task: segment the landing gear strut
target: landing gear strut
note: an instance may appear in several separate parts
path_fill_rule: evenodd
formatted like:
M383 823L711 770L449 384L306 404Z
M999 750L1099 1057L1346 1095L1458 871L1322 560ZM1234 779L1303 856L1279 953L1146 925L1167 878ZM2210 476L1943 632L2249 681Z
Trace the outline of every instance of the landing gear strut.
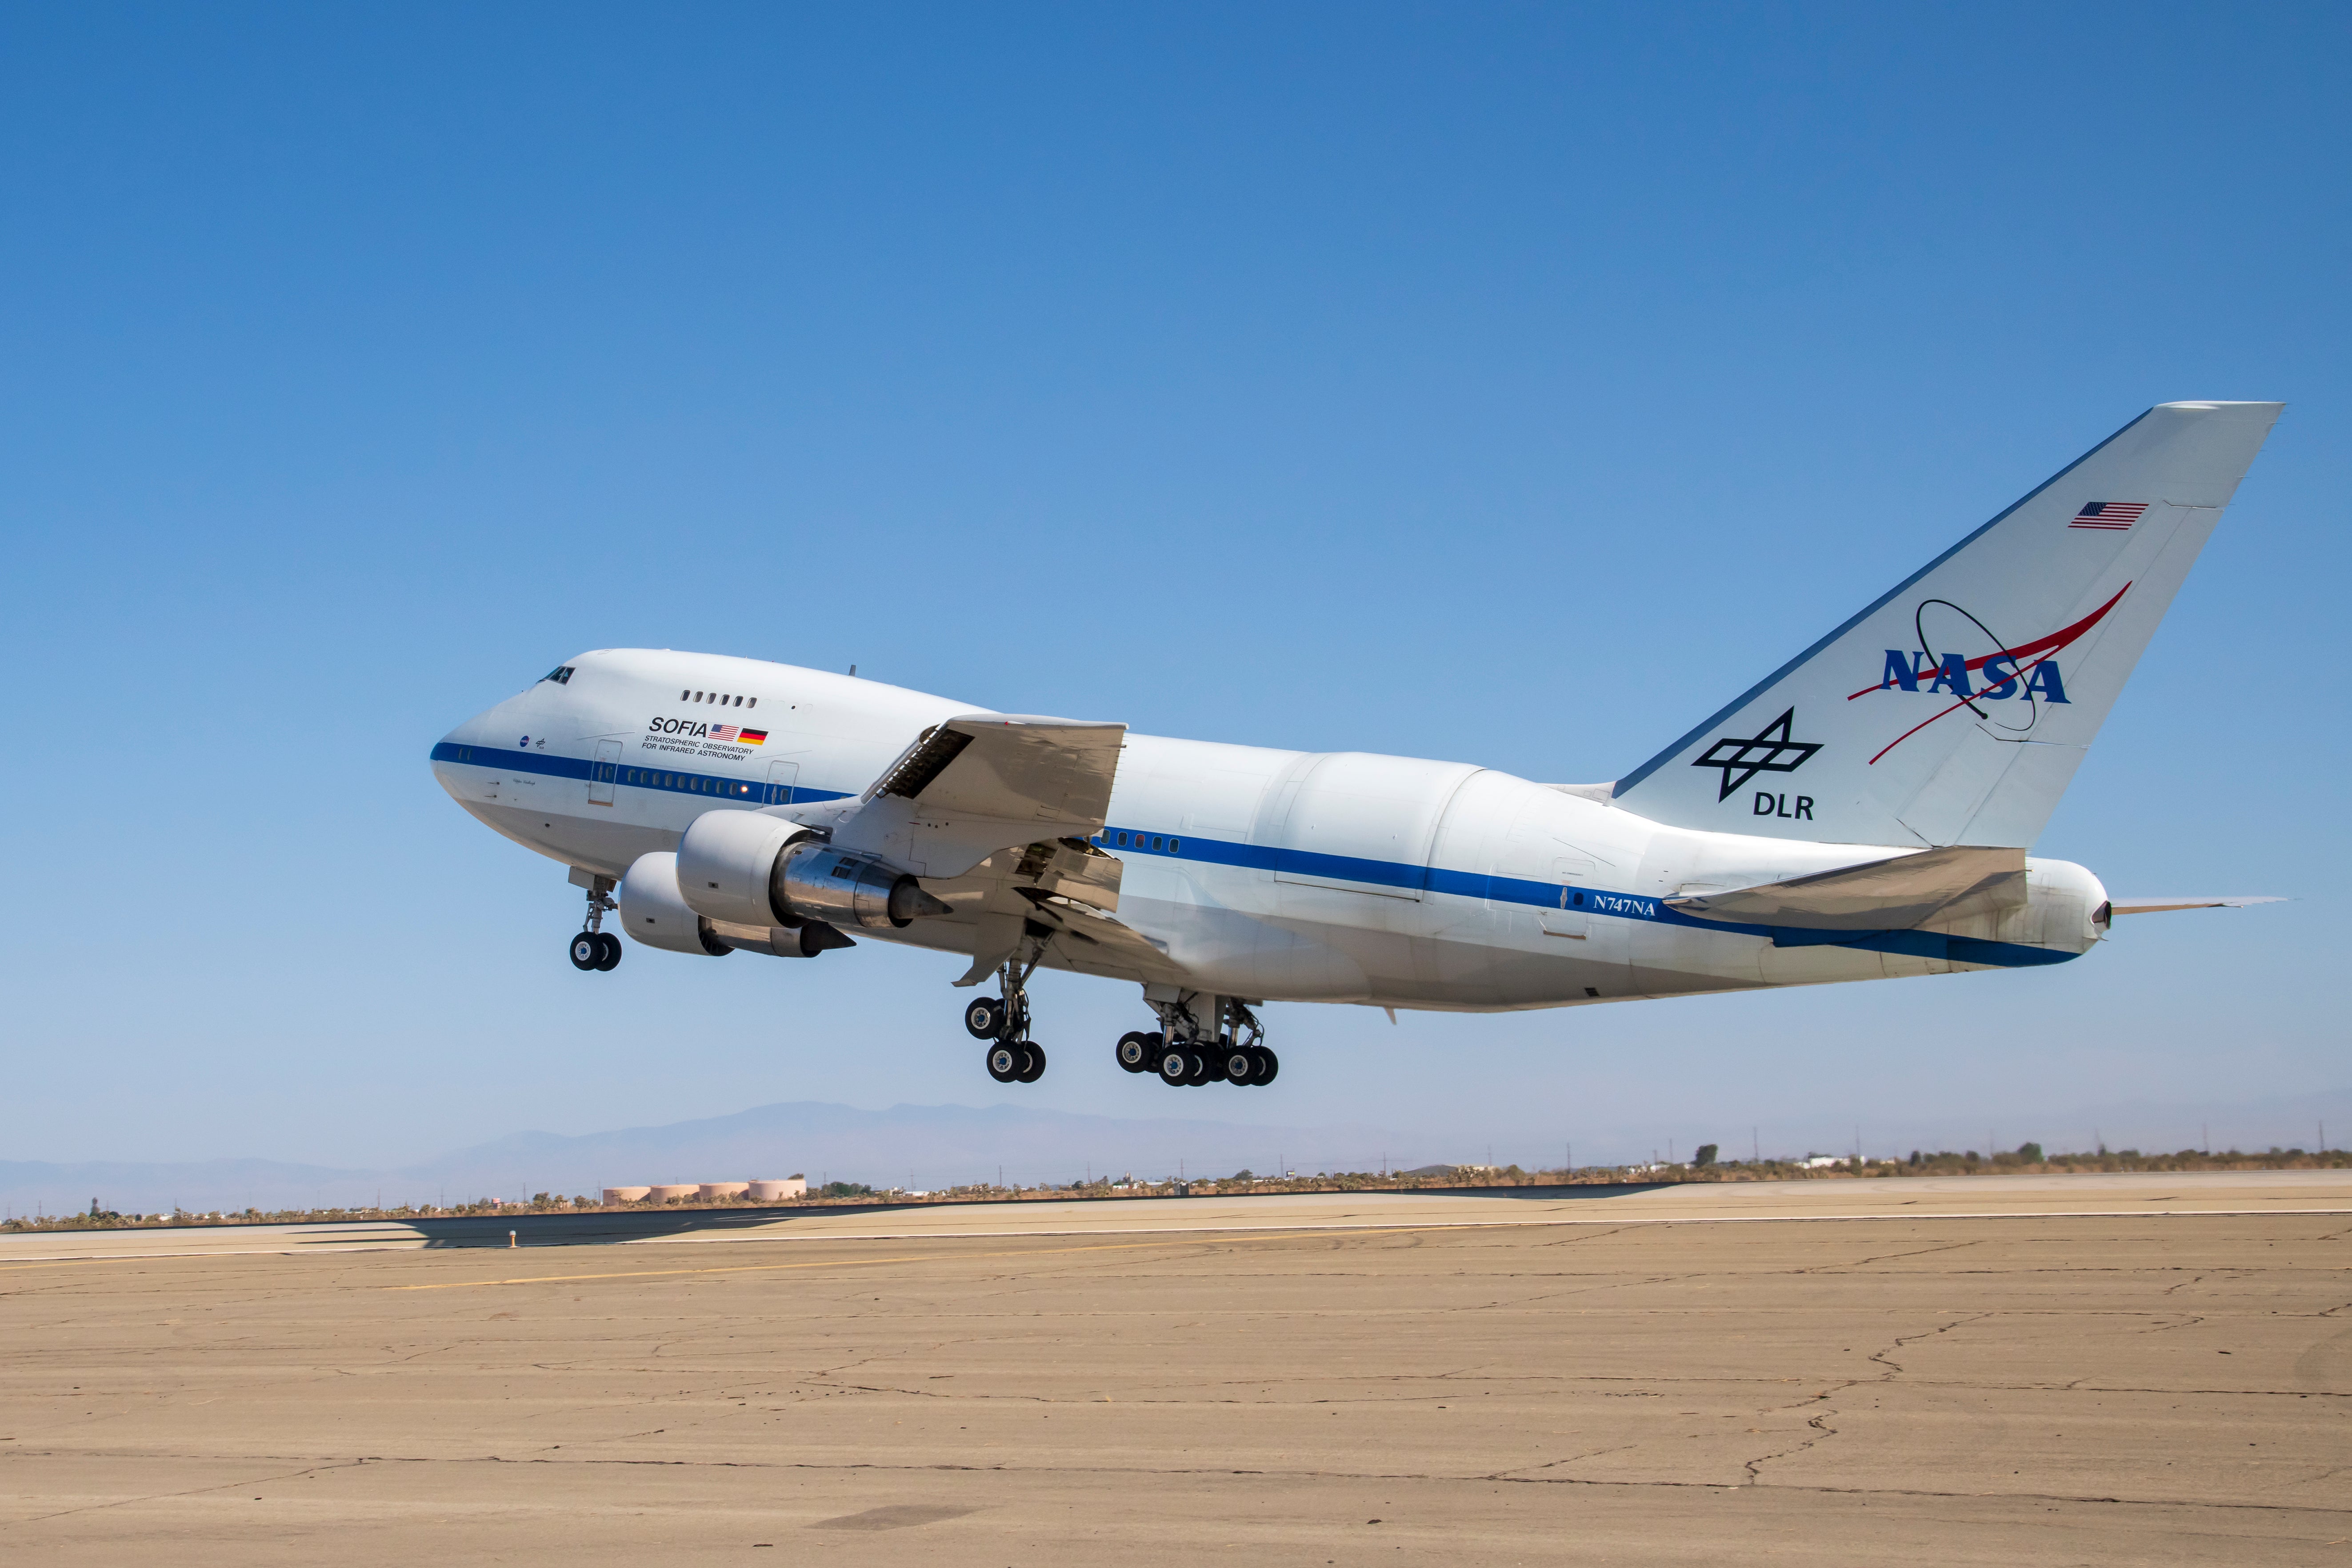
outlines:
M581 880L583 874L575 869L572 880L587 889L588 910L584 929L571 941L569 953L574 968L583 971L610 971L617 966L622 958L622 944L617 935L601 931L604 915L618 908L611 895L617 883L612 879L590 872L584 883Z
M1035 1082L1046 1068L1046 1052L1029 1037L1030 1010L1025 982L1042 957L1046 939L1032 937L999 969L1002 996L974 998L964 1009L964 1026L972 1037L991 1043L985 1064L991 1078L1000 1083Z
M1132 1073L1155 1072L1171 1087L1196 1087L1220 1081L1246 1086L1271 1084L1279 1070L1278 1058L1262 1043L1264 1029L1247 1005L1240 999L1193 993L1156 998L1147 994L1146 1002L1159 1016L1162 1028L1151 1033L1130 1033L1120 1037L1115 1052L1120 1067Z

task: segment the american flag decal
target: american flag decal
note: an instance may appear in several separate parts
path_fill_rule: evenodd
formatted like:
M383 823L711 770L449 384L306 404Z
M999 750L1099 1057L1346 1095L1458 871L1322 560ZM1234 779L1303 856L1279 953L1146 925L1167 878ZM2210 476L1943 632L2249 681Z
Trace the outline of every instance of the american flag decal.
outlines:
M2066 526L2073 528L2094 529L2119 531L2128 530L2147 508L2147 503L2097 501L2086 504Z
M717 742L734 742L739 734L739 727L715 724L710 726L709 738Z

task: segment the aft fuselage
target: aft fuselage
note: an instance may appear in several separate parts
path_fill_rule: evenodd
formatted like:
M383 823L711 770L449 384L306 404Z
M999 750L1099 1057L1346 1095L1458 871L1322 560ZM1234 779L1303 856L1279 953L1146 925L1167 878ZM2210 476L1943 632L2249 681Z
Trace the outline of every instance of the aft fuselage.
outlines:
M2102 933L2091 918L2104 896L2090 873L2063 862L2029 860L2026 906L1944 932L1861 933L1839 942L1696 919L1667 907L1667 899L1789 879L1922 847L1818 843L1665 827L1609 804L1607 789L1544 785L1474 765L1353 752L1315 753L1129 734L1119 761L1108 823L1093 841L1124 863L1117 913L1202 990L1250 999L1340 1002L1422 1009L1495 1011L2059 962L2086 950ZM618 879L641 855L674 850L694 818L715 809L799 816L865 791L922 730L974 706L851 677L748 659L666 651L594 652L454 730L433 752L436 777L466 810L504 836L562 864ZM866 935L970 955L991 871L924 882L960 912ZM1047 966L1131 978L1117 958L1055 942Z

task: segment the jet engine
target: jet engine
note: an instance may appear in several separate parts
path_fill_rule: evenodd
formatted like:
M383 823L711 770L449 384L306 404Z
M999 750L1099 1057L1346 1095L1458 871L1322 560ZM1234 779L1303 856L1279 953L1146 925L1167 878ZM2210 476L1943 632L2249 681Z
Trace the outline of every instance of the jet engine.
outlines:
M688 906L682 896L677 873L677 856L668 853L649 853L636 859L623 880L619 894L620 923L633 940L669 951L719 956L740 949L782 957L813 957L824 950L855 945L845 935L820 921L802 921L787 930L764 921L754 924L713 920Z
M836 849L797 823L761 813L718 811L706 813L690 825L677 850L676 879L686 905L717 923L791 928L813 922L828 926L906 927L915 919L949 913L951 907L922 889L915 877L868 853Z

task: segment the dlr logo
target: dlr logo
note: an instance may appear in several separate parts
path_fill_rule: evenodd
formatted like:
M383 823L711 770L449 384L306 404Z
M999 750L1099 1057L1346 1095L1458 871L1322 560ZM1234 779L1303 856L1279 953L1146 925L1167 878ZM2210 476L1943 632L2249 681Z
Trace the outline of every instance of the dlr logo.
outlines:
M1753 815L1759 816L1775 816L1784 819L1813 820L1814 797L1800 795L1795 797L1792 810L1789 795L1760 791L1754 794Z

